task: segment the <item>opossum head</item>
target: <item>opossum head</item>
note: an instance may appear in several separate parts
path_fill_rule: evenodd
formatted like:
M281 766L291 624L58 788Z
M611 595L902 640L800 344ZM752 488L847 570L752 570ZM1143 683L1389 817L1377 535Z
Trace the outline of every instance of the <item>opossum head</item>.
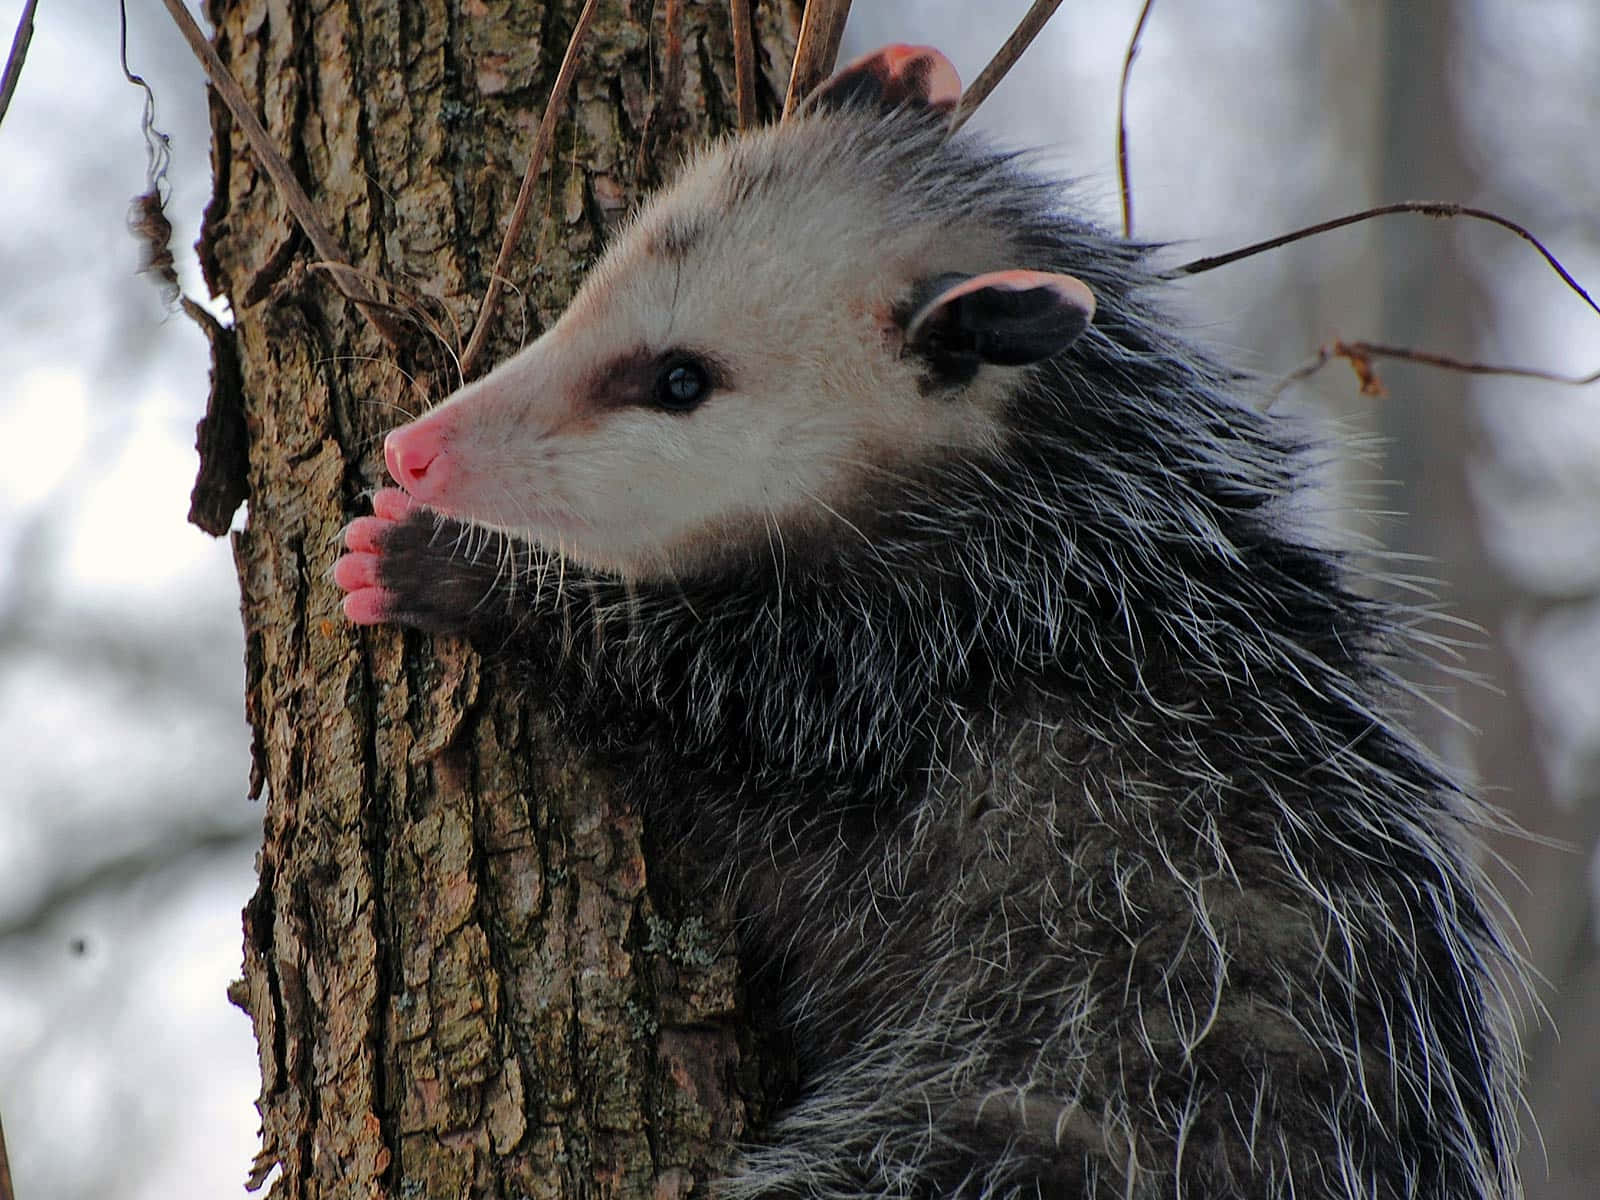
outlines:
M850 537L875 486L937 459L992 450L1006 437L1006 405L1030 367L1065 350L1090 322L1095 298L1077 278L1022 263L1015 234L971 203L986 181L972 156L946 147L946 117L960 90L952 67L932 50L894 46L853 64L827 83L800 118L712 146L639 213L592 273L562 318L536 342L426 415L390 434L384 447L390 473L416 500L444 514L542 544L594 567L635 578L671 577L797 534Z

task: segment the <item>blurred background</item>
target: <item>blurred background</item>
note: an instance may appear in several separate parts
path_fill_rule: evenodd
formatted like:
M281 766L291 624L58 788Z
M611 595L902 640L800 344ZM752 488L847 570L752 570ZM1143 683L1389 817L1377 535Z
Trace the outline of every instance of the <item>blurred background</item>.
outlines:
M255 1146L257 1073L249 1021L223 995L240 964L240 909L250 893L261 812L244 799L248 766L237 598L229 548L184 524L209 365L204 337L136 273L140 250L126 230L128 200L145 189L140 93L120 76L115 9L101 0L43 0L26 68L0 134L0 758L0 1104L19 1198L112 1199L238 1196ZM1528 834L1493 838L1493 871L1523 930L1545 1014L1526 1010L1529 1197L1570 1200L1600 1195L1600 971L1596 962L1596 844L1600 813L1600 389L1454 375L1380 362L1387 398L1363 398L1348 366L1337 361L1283 395L1281 406L1327 421L1336 460L1325 489L1353 533L1422 560L1403 569L1430 578L1457 626L1456 674L1424 672L1418 680L1465 724L1424 709L1422 731ZM1128 113L1136 234L1174 242L1173 261L1214 253L1373 203L1442 198L1489 207L1533 228L1583 282L1600 286L1600 7L1591 0L1325 0L1165 0L1155 6L1135 72ZM1496 228L1408 216L1346 230L1186 282L1172 306L1195 337L1269 381L1287 374L1334 338L1372 340L1580 375L1600 368L1600 322L1523 243ZM1139 0L1067 3L977 119L993 137L1038 150L1103 222L1119 221L1114 153L1117 80ZM203 76L158 5L133 5L129 65L150 80L173 152L169 211L184 289L201 298L192 245L211 186ZM1026 0L857 0L845 56L887 41L933 42L971 80L1027 7ZM22 0L0 6L0 39L9 38Z

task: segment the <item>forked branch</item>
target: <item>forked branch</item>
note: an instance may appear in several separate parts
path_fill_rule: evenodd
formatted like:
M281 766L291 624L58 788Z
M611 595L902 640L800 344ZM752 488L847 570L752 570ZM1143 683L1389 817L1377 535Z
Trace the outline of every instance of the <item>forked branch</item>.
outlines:
M1343 358L1349 362L1359 381L1361 394L1369 396L1387 395L1372 360L1381 358L1410 362L1471 375L1519 377L1552 382L1569 386L1586 386L1600 381L1600 369L1584 376L1572 376L1540 369L1469 361L1431 352L1371 342L1336 340L1319 348L1315 356L1285 376L1271 391L1275 398L1289 387L1310 377L1335 358Z
M1403 202L1379 206L1309 226L1223 254L1195 259L1165 273L1167 278L1201 274L1323 233L1386 215L1413 213L1440 218L1470 217L1507 229L1534 247L1563 282L1600 316L1600 305L1539 239L1523 226L1493 212L1464 205L1442 202ZM1382 358L1406 361L1469 374L1531 378L1580 387L1600 381L1600 370L1584 376L1571 376L1539 369L1482 363L1422 350L1370 342L1337 340L1320 348L1316 356L1286 376L1274 390L1274 395L1315 373L1335 357L1348 360L1358 376L1363 394L1380 395L1385 393L1371 360Z
M272 181L321 260L343 270L333 274L343 294L360 308L373 327L392 347L399 348L405 341L404 329L394 321L387 307L378 301L347 262L345 254L258 118L247 98L181 0L163 0L171 16L206 71L207 77L244 133L258 162Z

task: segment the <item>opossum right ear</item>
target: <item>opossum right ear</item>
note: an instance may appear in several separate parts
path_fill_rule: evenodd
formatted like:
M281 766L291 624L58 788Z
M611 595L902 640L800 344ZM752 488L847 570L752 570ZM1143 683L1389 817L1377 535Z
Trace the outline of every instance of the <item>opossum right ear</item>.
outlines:
M915 305L905 327L906 347L953 374L970 376L979 363L1018 366L1045 360L1065 350L1088 328L1095 311L1095 297L1086 284L1071 275L1023 270L1005 270L972 276L944 275L927 281L912 298Z
M942 114L953 111L962 91L960 78L952 64L942 53L932 47L892 44L858 59L843 68L819 86L810 98L810 102L820 109L841 109L858 106L888 110L904 106L925 108Z

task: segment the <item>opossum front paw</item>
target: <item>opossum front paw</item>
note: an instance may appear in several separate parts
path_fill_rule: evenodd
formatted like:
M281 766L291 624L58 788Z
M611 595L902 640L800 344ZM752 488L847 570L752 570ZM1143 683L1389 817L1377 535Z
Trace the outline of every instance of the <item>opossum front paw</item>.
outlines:
M463 633L493 584L494 575L462 550L462 527L424 507L398 488L380 489L373 497L373 516L354 519L343 532L346 550L333 565L333 581L346 592L342 609L355 625L402 624L435 633Z
M397 595L383 585L384 568L383 557L385 541L400 523L419 511L420 507L400 489L382 489L373 496L373 516L357 518L346 527L343 535L346 551L334 564L333 579L346 593L342 606L347 618L358 625L378 625L392 620Z

